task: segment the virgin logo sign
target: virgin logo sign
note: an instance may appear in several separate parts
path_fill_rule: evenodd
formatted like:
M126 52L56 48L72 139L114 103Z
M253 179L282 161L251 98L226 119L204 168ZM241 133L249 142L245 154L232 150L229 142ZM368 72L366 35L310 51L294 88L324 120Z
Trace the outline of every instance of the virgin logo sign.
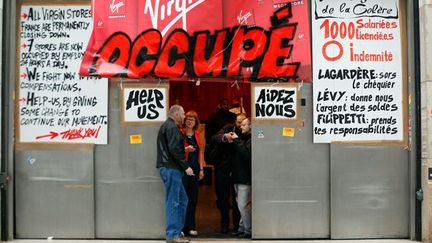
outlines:
M108 17L109 19L122 18L126 18L126 1L128 0L108 0L110 1L109 6L109 12Z
M146 0L144 8L144 15L149 15L151 20L152 27L155 29L159 29L163 37L174 25L180 22L181 24L181 28L187 31L187 21L188 13L199 6L207 0L170 0L162 2L161 0Z
M121 10L119 9L125 6L125 4L123 1L119 1L117 2L116 0L112 0L112 2L110 4L110 10L112 14L120 14L119 10Z
M252 15L253 14L249 11L243 14L243 10L242 12L241 10L239 16L237 16L237 20L240 25L248 25L249 23L248 24L248 20Z

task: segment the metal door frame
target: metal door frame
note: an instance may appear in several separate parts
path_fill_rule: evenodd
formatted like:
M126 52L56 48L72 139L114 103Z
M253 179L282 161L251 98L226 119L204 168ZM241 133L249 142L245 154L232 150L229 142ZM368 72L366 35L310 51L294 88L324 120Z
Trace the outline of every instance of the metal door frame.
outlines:
M1 110L2 114L1 121L1 171L5 172L12 175L14 171L14 167L13 163L14 159L14 137L13 133L14 127L14 106L11 104L15 86L6 80L15 80L15 60L16 30L15 26L16 12L16 1L3 1L3 27L2 60L11 60L13 61L4 62L2 66L1 82L2 82L1 90L2 94L1 99ZM412 4L407 4L408 37L413 31L413 37L408 39L408 52L413 61L408 62L409 68L409 76L412 77L411 88L413 89L414 101L411 105L415 113L412 118L413 124L412 131L412 151L410 155L410 190L410 195L415 195L415 192L421 189L421 125L420 100L421 96L420 79L420 60L419 27L419 0L414 0ZM1 198L0 202L1 212L1 240L13 239L14 211L14 190L13 179L7 190L1 190ZM421 200L416 200L414 196L410 199L410 239L422 240L421 224L422 216Z

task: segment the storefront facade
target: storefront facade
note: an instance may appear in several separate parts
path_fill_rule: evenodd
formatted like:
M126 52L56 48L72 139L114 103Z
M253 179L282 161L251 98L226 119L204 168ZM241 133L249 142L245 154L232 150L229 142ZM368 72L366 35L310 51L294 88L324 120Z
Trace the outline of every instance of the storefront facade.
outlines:
M374 239L401 238L429 240L429 181L430 121L429 83L427 26L431 3L399 1L397 18L400 24L400 63L401 91L400 99L401 118L395 122L401 124L400 138L368 138L364 141L348 134L345 140L338 138L322 138L316 129L329 129L319 125L316 115L320 113L317 104L319 100L314 92L315 81L287 82L296 87L297 118L290 121L258 119L257 106L251 105L254 116L252 140L253 227L252 238L257 239ZM89 91L78 94L86 101L78 101L72 108L81 107L79 111L89 117L96 116L93 121L102 129L95 131L90 126L86 136L87 142L41 142L34 140L60 136L74 140L74 134L48 130L32 125L37 111L23 111L22 98L37 100L38 92L33 96L18 95L25 91L23 79L28 80L27 84L37 83L38 79L30 64L22 64L23 53L39 36L23 36L23 23L31 12L35 19L39 11L64 5L73 10L90 5L90 1L28 1L5 3L3 31L4 49L2 73L2 154L2 166L11 178L2 195L2 229L6 238L66 238L161 239L164 234L163 186L154 164L156 153L155 141L160 122L137 123L122 106L128 98L128 89L162 89L165 93L162 104L172 104L169 94L170 82L157 80L150 81L114 78L92 81L83 79L79 82L93 82L77 88ZM260 84L269 89L275 86L251 82L251 102L258 101ZM56 82L55 74L49 76L50 68L38 67L41 81ZM330 10L310 0L307 4L310 15ZM314 48L314 29L320 29L311 22L309 52ZM79 39L71 39L69 48L63 41L65 52L72 52L70 48ZM373 69L379 70L388 63L384 65L374 64ZM29 71L34 79L21 76ZM382 94L380 89L370 91L375 95ZM312 69L309 64L309 78L313 79ZM97 102L89 99L96 92ZM52 70L65 68L60 63ZM55 127L68 121L58 120ZM25 117L29 122L17 125ZM304 4L303 1L290 1L294 4ZM39 53L45 52L40 44ZM332 54L328 54L329 59L336 58ZM268 104L277 104L275 99ZM75 124L84 124L82 119Z

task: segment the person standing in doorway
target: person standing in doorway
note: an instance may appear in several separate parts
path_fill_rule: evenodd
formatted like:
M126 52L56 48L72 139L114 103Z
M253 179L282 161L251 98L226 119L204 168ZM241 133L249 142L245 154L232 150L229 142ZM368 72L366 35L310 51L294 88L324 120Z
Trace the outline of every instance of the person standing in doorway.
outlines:
M185 116L183 107L178 105L173 105L169 111L169 117L160 127L157 138L157 156L156 167L159 168L160 175L164 184L166 192L165 202L166 224L166 241L169 243L186 243L190 240L183 236L182 231L184 224L188 199L182 181L183 175L194 176L193 170L187 163L184 156L185 152L183 136L179 128L183 124Z
M233 140L232 136L241 134L240 128L242 121L247 117L244 113L236 115L235 122L224 126L219 132L212 137L212 143L216 144L220 155L219 161L215 164L215 185L217 200L217 205L221 215L221 233L227 233L229 228L229 223L230 219L229 217L230 205L231 205L233 225L233 232L237 232L239 228L240 217L240 213L237 205L235 192L231 174L232 174L232 164L234 149L230 144Z
M235 134L234 134L229 138L232 139L231 145L234 149L232 164L232 175L235 189L237 196L237 203L241 216L239 227L237 234L238 237L243 238L251 238L251 231L252 227L251 218L251 209L252 205L251 198L251 122L249 118L242 120L241 127L242 134L240 138Z
M188 111L185 116L185 125L181 132L185 135L184 136L185 158L189 165L193 170L195 176L189 176L185 175L183 178L183 183L189 200L188 201L185 223L183 230L184 233L191 236L197 236L198 234L196 227L195 213L197 205L198 197L199 186L198 182L204 177L203 165L203 161L201 153L201 147L200 136L197 130L200 124L198 116L195 111Z
M225 162L227 161L224 155L225 152L219 144L221 142L217 139L213 139L216 134L224 127L227 125L231 125L235 122L236 116L235 114L229 111L230 105L230 100L226 98L222 98L217 107L217 111L210 116L206 124L205 134L206 142L204 157L207 164L215 165L215 181L216 203L221 216L221 227L220 232L224 234L228 233L230 220L229 214L230 204L230 197L233 202L232 209L233 207L232 213L234 230L237 230L238 226L238 220L240 217L235 200L230 194L234 192L232 183L230 181L230 168Z

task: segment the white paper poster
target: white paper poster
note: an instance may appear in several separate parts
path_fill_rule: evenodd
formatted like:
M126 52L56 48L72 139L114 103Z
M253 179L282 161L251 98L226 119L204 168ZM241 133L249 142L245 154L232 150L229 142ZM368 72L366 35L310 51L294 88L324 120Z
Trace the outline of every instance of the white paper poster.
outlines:
M403 95L402 57L400 32L401 26L398 0L313 0L312 7L313 61L313 99L314 143L347 142L401 142L404 138Z
M60 143L90 143L107 144L108 120L107 114L108 104L108 83L106 79L82 78L78 75L79 68L92 28L92 20L90 6L58 6L22 6L20 16L19 33L20 37L19 50L19 83L17 99L19 106L18 113L19 141L33 143L47 142Z
M166 87L128 87L123 89L123 106L124 122L163 122L167 119L168 105L168 91Z
M296 120L298 117L298 99L299 95L298 92L297 85L293 84L271 85L257 84L252 85L253 92L252 99L253 104L252 105L252 118L255 120L281 120L279 121Z

